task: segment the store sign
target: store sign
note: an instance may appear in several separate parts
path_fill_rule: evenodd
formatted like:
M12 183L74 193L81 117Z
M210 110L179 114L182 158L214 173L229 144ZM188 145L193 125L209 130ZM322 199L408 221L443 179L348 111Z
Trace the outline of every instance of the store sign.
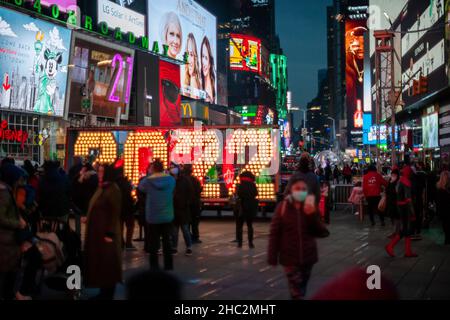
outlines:
M98 22L107 22L110 28L120 28L124 32L129 32L133 33L136 37L141 37L145 36L145 16L141 14L117 4L112 1L108 0L98 0Z
M180 70L181 80L181 95L196 99L202 99L210 103L217 103L217 28L216 17L192 0L153 0L148 2L148 38L155 44L161 44L165 55L173 59L183 59L183 53L186 64L181 66Z
M8 122L6 120L2 120L0 124L0 141L16 142L20 144L22 149L24 148L24 143L28 140L29 136L28 132L21 130L14 129L10 129L8 126Z
M261 41L260 39L244 35L230 34L230 69L234 70L243 71L249 71L257 73L261 73Z
M75 10L70 7L67 11L67 15L63 15L64 9L59 6L59 1L51 6L51 11L49 15L42 13L40 0L29 1L30 5L25 5L26 1L24 0L0 0L0 3L3 2L13 6L18 7L35 15L42 15L65 24L72 29L83 29L84 31L91 32L104 37L108 37L119 42L125 42L129 45L142 49L167 58L172 58L169 54L169 47L166 45L160 45L157 39L150 44L149 37L145 36L138 37L134 32L121 31L123 30L119 27L111 30L107 22L103 21L95 25L92 16L81 13L78 6ZM179 62L186 63L188 58L187 54L186 53L176 58Z
M71 31L37 19L0 7L0 73L2 81L0 92L0 109L7 109L15 111L29 112L62 117L64 113L64 107L66 91L67 71L71 35Z
M185 103L181 103L181 113L182 111L181 117L184 118L192 118L204 120L208 120L209 118L209 108L207 105L200 103L202 102L197 102L193 102Z

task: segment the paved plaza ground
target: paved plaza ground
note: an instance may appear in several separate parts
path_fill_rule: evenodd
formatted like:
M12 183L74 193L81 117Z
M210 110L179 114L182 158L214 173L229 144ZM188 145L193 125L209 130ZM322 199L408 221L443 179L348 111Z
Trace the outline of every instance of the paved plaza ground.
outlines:
M395 283L402 299L450 299L450 246L443 246L443 236L438 224L423 232L424 240L413 242L413 249L419 254L419 258L403 258L403 241L396 248L397 258L389 258L383 249L392 230L389 222L385 228L380 226L370 227L367 221L361 222L349 212L338 212L332 215L332 222L329 228L332 234L328 238L318 240L319 254L319 262L315 265L309 285L307 297L311 296L325 283L343 271L356 266L379 265L383 274ZM179 253L174 259L175 273L183 283L185 299L231 299L235 300L256 299L268 300L275 299L289 299L286 280L281 267L273 268L266 264L266 253L270 220L260 220L255 223L255 249L249 249L245 242L243 249L239 249L231 242L234 238L234 221L226 217L219 218L207 217L201 224L201 234L203 243L194 246L194 253L191 257L184 256L183 242L180 234ZM143 242L136 242L138 251L124 253L124 261L125 279L135 273L148 268L148 256L142 250ZM123 299L125 294L124 285L119 285L115 299ZM48 291L43 299L61 298L60 294ZM83 298L96 294L95 290L83 290ZM158 290L156 287L149 290Z

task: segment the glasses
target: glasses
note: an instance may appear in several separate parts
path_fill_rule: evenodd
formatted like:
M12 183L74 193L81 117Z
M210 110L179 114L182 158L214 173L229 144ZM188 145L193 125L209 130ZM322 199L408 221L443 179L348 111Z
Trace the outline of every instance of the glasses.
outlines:
M177 101L179 96L179 92L180 90L178 86L171 81L166 79L162 79L161 82L162 90L164 98L167 99L170 103L175 104Z

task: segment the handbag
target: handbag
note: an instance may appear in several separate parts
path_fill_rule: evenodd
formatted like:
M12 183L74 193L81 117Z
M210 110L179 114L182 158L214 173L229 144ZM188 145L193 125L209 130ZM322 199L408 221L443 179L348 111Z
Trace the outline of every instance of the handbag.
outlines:
M384 212L386 211L387 203L387 199L386 194L383 194L383 195L380 200L378 206L378 211L380 212Z

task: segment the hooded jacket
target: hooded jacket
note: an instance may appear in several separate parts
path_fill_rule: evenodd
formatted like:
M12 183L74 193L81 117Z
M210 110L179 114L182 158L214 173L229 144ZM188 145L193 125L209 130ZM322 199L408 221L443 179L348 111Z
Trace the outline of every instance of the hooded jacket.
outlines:
M141 180L138 187L139 191L146 195L145 214L147 223L152 224L164 224L173 222L174 218L173 196L176 182L172 176L162 173L157 173Z

